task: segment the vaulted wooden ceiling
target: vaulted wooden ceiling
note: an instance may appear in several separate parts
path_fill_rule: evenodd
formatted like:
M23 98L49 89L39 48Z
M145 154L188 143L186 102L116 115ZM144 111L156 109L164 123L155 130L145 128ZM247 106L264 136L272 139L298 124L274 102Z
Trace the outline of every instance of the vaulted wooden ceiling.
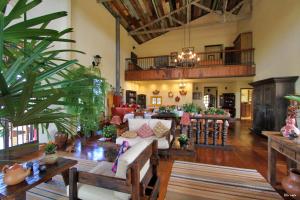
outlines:
M231 15L237 15L242 7L245 0L98 0L98 2L103 4L113 16L119 16L122 25L132 36L139 44L145 42L161 35L169 31L184 25L209 13L220 15L227 13ZM143 31L139 33L136 31Z

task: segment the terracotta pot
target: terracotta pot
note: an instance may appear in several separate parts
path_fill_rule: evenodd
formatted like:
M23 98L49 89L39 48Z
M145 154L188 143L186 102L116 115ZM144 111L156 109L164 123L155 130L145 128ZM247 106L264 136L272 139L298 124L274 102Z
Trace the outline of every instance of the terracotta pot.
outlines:
M22 165L17 164L13 164L15 165L9 167L8 165L4 166L2 170L2 171L4 175L4 183L7 185L15 185L19 183L20 183L25 180L28 175L30 174L31 170L29 169L24 169Z
M285 191L295 199L298 200L300 200L300 170L293 168L291 168L289 172L289 176L288 176L284 178L283 179L281 183Z
M60 132L56 132L54 138L55 136L55 144L56 144L58 149L63 149L61 148L65 147L66 143L68 139L68 135L64 133Z
M50 165L51 164L55 164L57 161L58 157L56 153L54 154L46 154L44 159L44 163Z

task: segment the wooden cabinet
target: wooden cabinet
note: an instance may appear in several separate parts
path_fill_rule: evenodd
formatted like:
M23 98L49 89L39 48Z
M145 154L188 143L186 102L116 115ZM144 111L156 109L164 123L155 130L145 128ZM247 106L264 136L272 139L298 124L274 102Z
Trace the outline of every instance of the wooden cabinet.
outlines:
M231 117L234 118L236 114L235 101L235 94L233 93L223 93L220 97L220 103L222 108L228 110L230 114Z
M144 108L145 110L146 106L146 95L142 94L139 94L137 97L138 101L137 99L137 104L138 104L142 107L140 108Z
M135 104L137 99L137 95L136 91L128 90L126 90L126 103L129 104Z
M284 126L287 110L288 105L288 101L283 97L286 95L295 93L295 83L299 76L295 76L293 77L285 77L271 78L250 83L250 85L254 87L253 96L253 126L252 128L253 132L260 134L262 130L263 131L278 131Z

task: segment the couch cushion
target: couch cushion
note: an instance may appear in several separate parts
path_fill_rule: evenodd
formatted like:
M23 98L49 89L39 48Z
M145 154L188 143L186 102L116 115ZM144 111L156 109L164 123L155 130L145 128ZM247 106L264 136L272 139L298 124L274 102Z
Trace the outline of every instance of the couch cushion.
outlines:
M157 122L153 129L153 131L156 137L157 136L159 138L163 137L170 129L169 129L159 121L160 122Z
M129 132L130 131L137 131L142 125L146 123L147 124L150 122L148 121L152 119L128 119Z
M129 146L133 146L138 143L142 141L144 139L138 136L134 138L133 138L117 137L116 142L116 144L120 145L124 142L122 141L128 141L129 145Z
M149 137L155 134L153 132L152 130L149 126L149 125L145 123L146 124L144 124L136 131L138 135L139 136L143 138Z
M119 157L119 162L117 167L117 171L115 175L115 177L126 179L126 174L128 167L142 152L152 141L144 140L133 146L129 149L123 154ZM140 171L140 178L142 179L144 176L149 167L150 162L147 162Z
M85 184L78 183L78 198L84 200L109 200L128 200L131 198L131 194L123 193L120 192L116 193L115 191L99 187L97 187ZM67 186L67 194L69 194L69 186Z
M123 133L122 136L122 137L129 138L133 138L137 137L137 133L134 131L127 131Z
M166 138L167 137L163 137L159 138L155 136L150 136L152 137L145 138L145 140L150 141L157 140L158 142L158 149L167 149L169 148L169 144ZM172 141L173 137L173 135L170 135L170 142Z
M112 167L112 171L115 173L116 173L119 160L120 156L126 152L130 146L128 141L123 141L121 145L116 159Z
M161 122L164 126L170 130L172 126L172 120L168 120L156 119L149 119L149 122L148 123L151 129L153 129L158 122Z

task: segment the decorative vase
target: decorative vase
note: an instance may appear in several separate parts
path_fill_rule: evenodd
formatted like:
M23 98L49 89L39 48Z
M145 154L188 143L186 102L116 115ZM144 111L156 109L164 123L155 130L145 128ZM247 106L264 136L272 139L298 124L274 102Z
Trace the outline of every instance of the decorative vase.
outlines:
M55 139L55 144L56 144L58 149L63 149L61 148L65 147L66 144L68 139L68 135L64 133L60 132L56 132L54 137Z
M45 164L49 165L52 164L56 163L58 158L57 154L56 153L54 154L46 154L44 160Z
M300 109L297 109L296 112L296 119L297 127L300 128Z
M300 170L299 170L295 168L291 168L289 171L289 176L283 178L282 183L281 181L282 186L286 192L292 196L297 200L300 200Z
M10 166L7 165L2 168L2 171L4 175L3 180L6 185L15 185L20 183L25 180L27 176L31 173L31 169L24 169L23 166L16 163L12 166L8 167Z
M179 140L180 147L185 147L187 145L187 141L183 141Z

